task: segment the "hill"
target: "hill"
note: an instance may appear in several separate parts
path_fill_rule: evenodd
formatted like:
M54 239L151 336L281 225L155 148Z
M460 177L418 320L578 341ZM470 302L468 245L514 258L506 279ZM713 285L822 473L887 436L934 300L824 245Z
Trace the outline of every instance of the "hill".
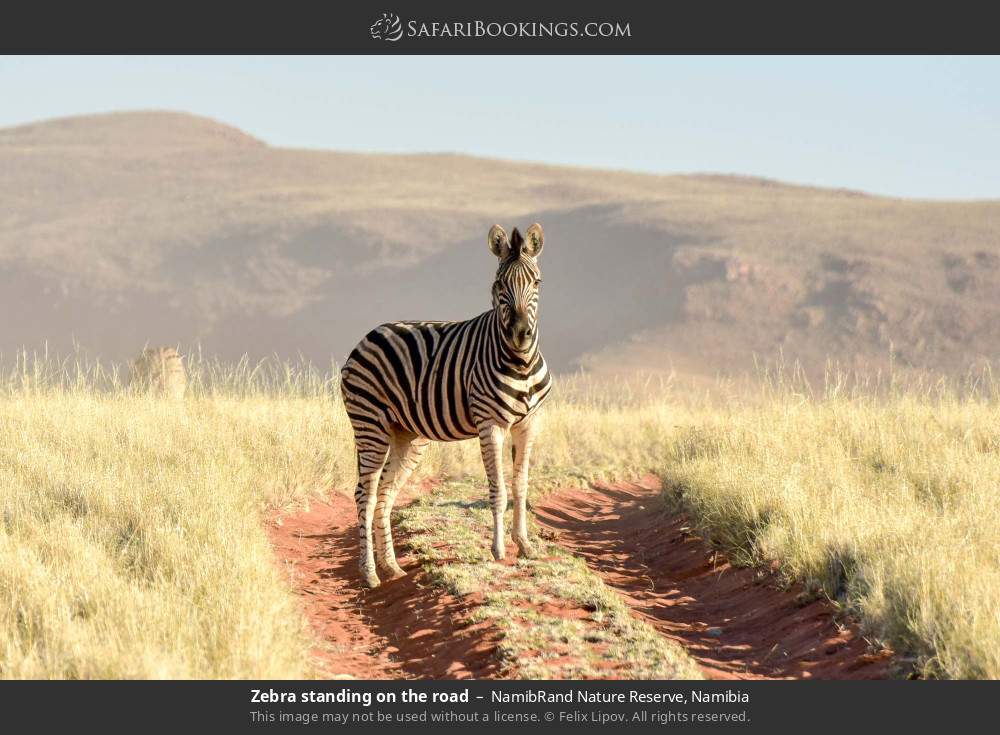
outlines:
M485 232L496 221L508 228L540 221L546 230L541 337L547 358L560 371L582 366L598 371L672 367L689 374L731 373L750 367L754 355L799 359L815 373L829 356L848 366L883 365L892 349L897 364L955 372L1000 355L1000 201L946 202L903 200L730 176L662 176L492 160L452 154L392 155L274 148L228 125L180 113L136 112L61 119L0 130L0 352L7 355L22 346L67 350L74 340L91 352L114 361L134 356L145 343L195 345L224 358L300 355L317 362L340 361L371 325L397 318L455 319L469 317L489 307L489 284L496 265L485 246Z

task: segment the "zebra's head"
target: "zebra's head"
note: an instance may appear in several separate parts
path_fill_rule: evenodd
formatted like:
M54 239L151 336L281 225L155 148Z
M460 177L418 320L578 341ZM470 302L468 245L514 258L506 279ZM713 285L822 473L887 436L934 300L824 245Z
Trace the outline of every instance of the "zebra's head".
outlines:
M510 238L501 226L495 225L489 230L488 243L490 250L500 261L492 289L493 308L499 313L502 338L509 348L519 353L531 353L537 345L538 333L538 305L541 276L537 261L543 247L544 237L542 227L537 223L530 226L523 237L515 227Z

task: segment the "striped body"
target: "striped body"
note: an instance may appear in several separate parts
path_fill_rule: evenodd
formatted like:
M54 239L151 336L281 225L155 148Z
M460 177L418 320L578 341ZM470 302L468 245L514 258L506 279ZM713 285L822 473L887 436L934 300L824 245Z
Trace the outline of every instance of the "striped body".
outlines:
M129 386L134 390L152 393L178 399L183 398L186 391L187 377L181 356L175 348L169 347L145 348L137 359L131 362L129 368Z
M341 371L341 389L355 436L359 479L355 494L358 510L361 573L367 586L377 586L376 560L395 578L404 574L395 559L389 522L393 501L419 462L430 441L454 441L478 437L489 482L494 521L493 553L498 560L504 556L503 516L507 501L501 454L507 432L511 434L514 457L514 537L522 555L531 555L526 523L527 471L536 426L535 415L551 389L551 377L538 346L537 313L540 278L536 259L542 248L541 227L533 224L525 241L515 228L509 240L499 225L490 230L489 247L500 260L493 288L494 308L469 320L449 322L409 321L384 324L373 330L354 348Z
M552 382L542 354L536 351L530 365L506 349L500 337L497 312L490 310L470 320L458 322L404 322L385 324L370 332L351 354L342 372L345 400L349 395L348 412L357 431L372 423L382 430L402 429L429 440L452 441L473 438L479 435L479 426L489 418L506 429L534 412L546 397Z

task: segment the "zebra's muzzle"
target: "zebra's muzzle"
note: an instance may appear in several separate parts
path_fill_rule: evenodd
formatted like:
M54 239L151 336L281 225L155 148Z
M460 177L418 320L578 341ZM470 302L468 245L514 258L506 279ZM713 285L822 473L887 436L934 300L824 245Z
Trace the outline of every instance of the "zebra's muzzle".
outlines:
M534 326L525 320L517 320L512 327L510 335L510 342L513 348L520 352L526 352L530 350L534 342L535 334L535 330Z

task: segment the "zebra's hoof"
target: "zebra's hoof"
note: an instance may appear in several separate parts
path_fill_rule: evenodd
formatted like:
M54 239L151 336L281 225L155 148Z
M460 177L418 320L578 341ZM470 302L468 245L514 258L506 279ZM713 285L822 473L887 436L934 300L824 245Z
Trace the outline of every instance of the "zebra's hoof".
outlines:
M396 564L391 565L386 565L386 571L390 580L394 580L399 579L406 576L406 572Z
M493 556L496 561L502 561L505 556L505 549L502 544L494 543L492 547L492 552Z
M536 559L537 554L532 544L526 541L517 541L519 553L519 558L532 559Z
M378 576L373 572L364 576L364 583L365 587L372 589L376 588L380 585L380 581Z

